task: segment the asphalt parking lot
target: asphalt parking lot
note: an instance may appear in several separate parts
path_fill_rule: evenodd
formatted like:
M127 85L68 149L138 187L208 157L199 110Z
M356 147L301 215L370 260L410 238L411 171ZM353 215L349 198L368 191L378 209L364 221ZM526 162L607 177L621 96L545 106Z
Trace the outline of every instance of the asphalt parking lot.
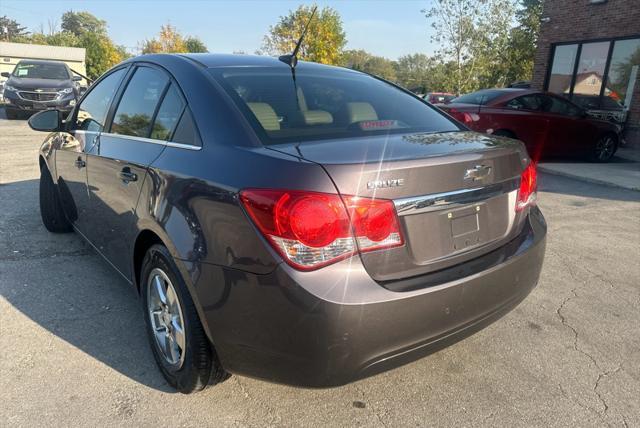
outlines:
M38 206L37 149L44 136L29 130L25 121L0 121L0 352L0 420L3 426L315 426L640 426L640 193L542 174L539 203L549 223L547 254L539 286L519 307L489 328L451 347L404 367L343 387L324 390L299 389L236 376L201 394L185 396L171 392L156 368L143 329L142 310L132 289L76 235L52 235L42 227Z

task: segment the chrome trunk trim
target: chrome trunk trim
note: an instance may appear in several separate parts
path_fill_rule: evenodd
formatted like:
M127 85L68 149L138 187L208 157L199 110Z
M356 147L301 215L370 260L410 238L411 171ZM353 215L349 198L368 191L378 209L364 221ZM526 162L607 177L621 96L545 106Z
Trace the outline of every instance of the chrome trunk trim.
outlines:
M464 189L453 191L398 199L393 201L399 216L411 215L453 208L489 199L510 192L519 188L520 178L513 179L479 188Z

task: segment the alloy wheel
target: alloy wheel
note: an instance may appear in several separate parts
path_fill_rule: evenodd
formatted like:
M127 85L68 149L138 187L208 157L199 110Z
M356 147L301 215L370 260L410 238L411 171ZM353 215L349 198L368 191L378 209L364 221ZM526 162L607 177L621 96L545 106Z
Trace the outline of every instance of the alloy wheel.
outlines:
M147 307L151 324L156 342L167 364L178 369L183 365L186 346L186 336L184 326L184 319L176 291L166 273L159 268L155 268L150 272L147 284Z
M615 147L615 142L612 137L604 137L597 142L596 149L596 155L599 160L603 161L609 159L613 155Z

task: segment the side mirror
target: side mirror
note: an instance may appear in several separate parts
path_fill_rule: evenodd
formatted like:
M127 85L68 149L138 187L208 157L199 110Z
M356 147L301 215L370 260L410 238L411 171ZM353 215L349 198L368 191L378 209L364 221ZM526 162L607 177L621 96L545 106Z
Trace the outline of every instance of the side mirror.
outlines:
M83 78L80 76L75 75L75 76L72 77L72 80L78 82L82 80Z
M85 86L80 86L78 89L80 95L82 95L89 89Z
M10 77L10 73L8 72L1 72L0 75L3 77L9 78Z
M61 131L62 127L61 113L59 110L55 110L50 110L42 111L34 115L29 118L28 123L31 128L36 131L50 132L54 132Z

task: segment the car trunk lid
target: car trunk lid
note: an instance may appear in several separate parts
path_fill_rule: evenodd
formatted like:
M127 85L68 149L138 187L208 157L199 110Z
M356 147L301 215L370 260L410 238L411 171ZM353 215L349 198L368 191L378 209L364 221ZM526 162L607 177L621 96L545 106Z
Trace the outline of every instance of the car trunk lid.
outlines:
M517 234L520 219L514 208L520 175L528 160L524 147L516 141L469 132L390 135L271 146L272 148L322 165L342 195L389 199L394 200L405 241L405 246L386 250L361 253L363 264L373 278L380 281L389 281L419 275L452 266L493 250L507 242Z

